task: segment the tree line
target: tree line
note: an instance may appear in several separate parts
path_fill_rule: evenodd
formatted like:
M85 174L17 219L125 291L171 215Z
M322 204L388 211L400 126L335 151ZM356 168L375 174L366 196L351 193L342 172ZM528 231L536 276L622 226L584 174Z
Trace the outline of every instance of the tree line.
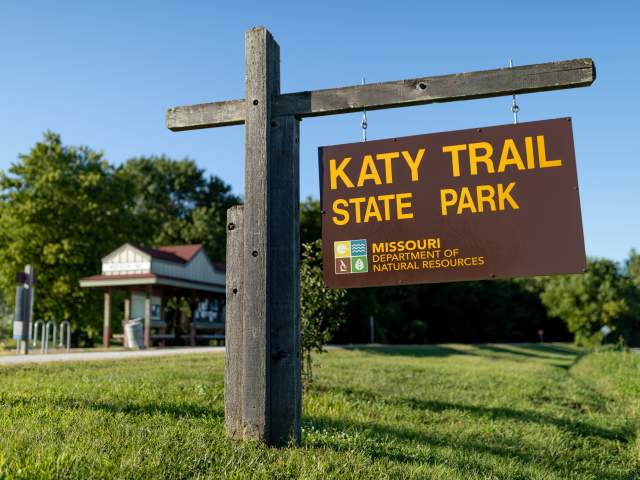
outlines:
M89 339L100 335L102 319L100 292L79 288L79 279L100 271L102 257L126 242L145 246L202 243L212 261L225 261L226 209L242 201L220 177L206 174L192 159L173 160L165 156L134 157L115 167L101 153L89 148L64 145L59 135L49 132L5 171L0 173L0 311L6 318L15 293L15 273L31 262L39 275L35 316L47 320L68 320ZM640 344L640 257L633 249L623 265L607 259L590 259L587 274L556 277L358 289L331 293L321 286L321 214L318 200L309 199L301 203L301 211L303 326L308 344L315 348L332 339L341 343L362 343L370 340L369 319L374 316L376 342L411 343L518 341L538 340L538 331L543 329L545 340L574 340L584 344L602 341L601 326L606 325L613 329L610 340L622 338L629 344Z
M335 305L326 305L325 324L336 332L332 340L338 343L365 343L371 341L370 318L374 319L374 340L384 343L434 343L457 342L472 343L495 342L528 342L541 340L550 341L574 341L581 345L599 344L603 341L620 342L633 346L640 346L640 255L632 248L627 259L621 264L606 258L589 258L587 272L583 274L545 277L367 288L347 290L337 309ZM316 249L315 259L320 256L320 244L314 241L321 236L321 212L319 202L309 199L301 205L301 236L308 249ZM314 277L308 274L302 277L302 291L319 297L325 294L319 289L304 288L306 283L314 281ZM606 339L601 330L605 325L611 330ZM320 300L313 298L312 303L317 304ZM320 262L315 261L318 272Z
M226 209L240 202L240 198L231 192L231 187L216 176L208 175L190 159L174 160L161 156L131 158L118 167L110 164L101 153L87 147L65 146L58 134L47 132L42 139L0 175L0 291L6 303L12 303L15 292L15 273L28 264L34 265L37 276L37 285L34 317L46 320L70 320L74 331L82 331L88 340L97 337L101 329L101 292L79 288L79 279L100 272L102 257L126 242L146 246L177 244L202 243L212 260L224 260Z

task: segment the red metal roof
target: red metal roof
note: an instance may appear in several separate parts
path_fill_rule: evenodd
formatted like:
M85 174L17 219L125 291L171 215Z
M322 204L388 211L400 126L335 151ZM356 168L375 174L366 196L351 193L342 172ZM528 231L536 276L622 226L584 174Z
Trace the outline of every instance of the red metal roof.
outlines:
M189 245L185 245L167 246L159 247L158 250L170 253L182 259L186 262L190 261L198 252L202 248L202 244L193 244Z
M202 248L202 244L193 244L190 245L160 246L162 247L155 248L136 246L134 247L150 255L155 258L176 263L188 263L198 252Z

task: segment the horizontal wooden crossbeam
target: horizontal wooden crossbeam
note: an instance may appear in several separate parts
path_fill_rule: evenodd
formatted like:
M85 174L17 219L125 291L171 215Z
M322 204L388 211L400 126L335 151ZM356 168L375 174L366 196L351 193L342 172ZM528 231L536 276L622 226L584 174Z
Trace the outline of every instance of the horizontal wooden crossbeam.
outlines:
M464 73L320 90L283 94L273 98L272 115L294 115L298 118L355 112L366 108L370 110L509 95L590 86L596 78L595 65L591 59L580 59ZM245 99L170 108L166 115L166 126L173 131L180 131L243 124L245 116Z

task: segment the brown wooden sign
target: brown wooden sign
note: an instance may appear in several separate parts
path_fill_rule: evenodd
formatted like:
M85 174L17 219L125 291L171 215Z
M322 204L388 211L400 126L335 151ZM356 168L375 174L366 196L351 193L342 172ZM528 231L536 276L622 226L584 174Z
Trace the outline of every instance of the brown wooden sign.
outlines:
M331 146L319 148L321 190L324 279L327 286L341 288L458 281L582 272L586 267L571 119L558 119Z

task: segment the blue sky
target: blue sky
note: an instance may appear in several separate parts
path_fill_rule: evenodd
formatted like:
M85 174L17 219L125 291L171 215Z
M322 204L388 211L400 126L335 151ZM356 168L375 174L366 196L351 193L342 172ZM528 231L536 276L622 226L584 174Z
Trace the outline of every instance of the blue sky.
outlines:
M579 176L587 254L621 260L632 247L640 248L640 216L637 211L640 176L639 136L640 94L638 90L640 42L638 32L639 2L546 2L330 2L255 2L177 1L45 2L4 0L0 6L0 140L0 169L5 169L50 129L61 134L65 143L87 145L102 152L115 164L137 155L164 153L174 158L193 157L199 165L230 183L238 194L243 192L243 126L175 133L163 127L166 107L244 97L244 30L260 24L270 29L281 47L282 92L334 87L359 83L363 75L372 82L502 67L512 58L517 65L592 56L599 76L593 87L518 96L521 122L572 115ZM369 112L369 139L381 138L511 123L510 98L501 98ZM360 141L360 114L304 119L301 132L301 195L318 197L317 146Z

